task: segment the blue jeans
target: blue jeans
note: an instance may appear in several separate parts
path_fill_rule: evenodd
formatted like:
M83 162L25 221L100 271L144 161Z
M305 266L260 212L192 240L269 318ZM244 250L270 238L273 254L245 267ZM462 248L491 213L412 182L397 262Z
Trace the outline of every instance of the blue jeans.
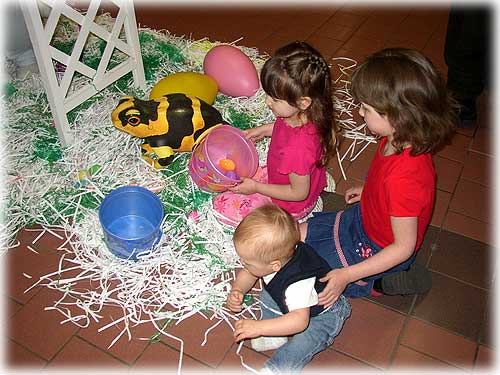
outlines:
M286 344L277 349L273 356L263 365L275 373L293 373L300 372L305 365L310 362L313 356L317 353L324 350L333 343L335 337L339 334L344 323L351 313L351 308L347 299L342 294L335 304L327 311L319 315L310 318L310 323L306 329L290 338ZM271 319L281 316L267 308L268 307L279 312L279 308L267 291L263 289L260 294L262 315L262 319Z

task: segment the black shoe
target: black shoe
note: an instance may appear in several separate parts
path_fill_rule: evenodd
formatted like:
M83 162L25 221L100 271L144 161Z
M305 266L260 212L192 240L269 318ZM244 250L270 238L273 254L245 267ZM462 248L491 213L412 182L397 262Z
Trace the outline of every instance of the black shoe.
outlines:
M400 295L423 294L427 293L432 288L432 283L431 272L424 266L414 262L407 271L402 271L391 274L380 279L381 290L383 294L392 295Z

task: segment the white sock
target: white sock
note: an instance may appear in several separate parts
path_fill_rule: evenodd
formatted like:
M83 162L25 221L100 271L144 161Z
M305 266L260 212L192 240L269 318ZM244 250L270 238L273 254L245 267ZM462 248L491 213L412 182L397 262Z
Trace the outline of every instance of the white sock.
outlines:
M266 337L262 336L252 339L251 340L251 345L254 350L259 351L264 351L276 349L287 343L288 340L287 337Z

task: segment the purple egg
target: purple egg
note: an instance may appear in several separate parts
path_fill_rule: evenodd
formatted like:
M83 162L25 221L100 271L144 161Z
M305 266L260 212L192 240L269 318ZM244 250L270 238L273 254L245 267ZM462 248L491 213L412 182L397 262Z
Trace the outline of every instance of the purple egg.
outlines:
M226 177L227 177L233 180L237 180L239 179L237 174L233 171L228 171L224 173Z

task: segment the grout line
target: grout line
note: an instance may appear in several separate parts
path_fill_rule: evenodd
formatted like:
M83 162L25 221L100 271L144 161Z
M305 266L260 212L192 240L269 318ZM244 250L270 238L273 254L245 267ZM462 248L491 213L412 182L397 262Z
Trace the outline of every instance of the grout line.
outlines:
M81 340L95 348L104 353L112 357L120 362L124 364L128 367L131 367L131 365L127 362L121 358L108 351L107 350L100 347L94 343L82 337L75 334L73 337L75 337Z
M403 344L400 345L425 356L446 364L451 366L459 370L465 371L469 371L473 369L474 368L475 360L473 361L473 365L471 369L469 370L463 368L453 363L447 361L441 358L437 357L425 352L423 352L413 347Z
M45 362L45 364L41 367L45 368L47 366L48 362L48 360L32 350L23 344L22 344L16 340L10 337L7 337L10 341L18 345L28 352L32 354L38 358ZM8 358L4 358L5 361L8 366L9 362L8 364ZM13 367L17 366L16 365L15 363L10 365Z
M347 357L362 363L376 369L383 370L381 371L388 370L369 362L352 354L345 352L334 347L335 341L334 342L329 348L329 349L341 354Z
M474 288L481 290L485 292L490 293L492 292L492 290L488 288L479 286L466 281L453 276L437 270L430 268L428 269L435 273L461 283Z
M184 349L182 358L184 363L184 358L187 357L211 369L217 368L213 366L194 356L187 353ZM179 350L175 347L167 343L166 343L162 340L155 344L159 344L160 343L180 354L180 350ZM176 369L177 367L177 363L174 363L175 367Z

